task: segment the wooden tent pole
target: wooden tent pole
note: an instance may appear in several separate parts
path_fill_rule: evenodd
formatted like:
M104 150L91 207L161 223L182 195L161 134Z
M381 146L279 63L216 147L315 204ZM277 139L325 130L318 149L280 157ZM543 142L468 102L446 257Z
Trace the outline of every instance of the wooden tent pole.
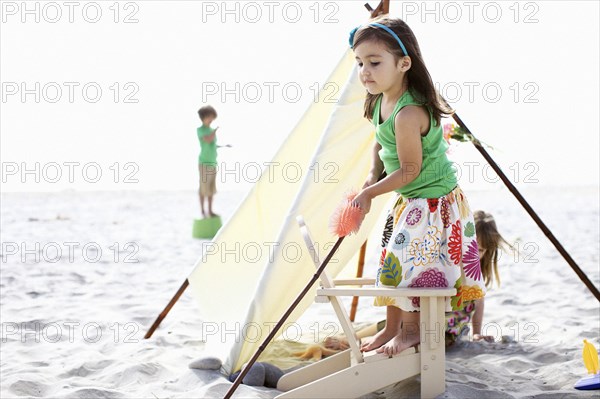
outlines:
M158 327L162 321L167 315L171 309L178 300L188 286L189 282L187 278L173 297L168 304L156 319L144 337L144 339L150 338L154 332Z
M382 0L374 10L368 3L364 5L371 14L371 18L375 18L381 15L384 15L389 13L389 8L390 0Z
M489 154L477 141L472 141L476 148L482 155L497 174L509 190L515 197L559 252L598 301L600 301L600 292L583 271L579 267L570 255L556 238L550 230L541 219L499 167ZM463 130L474 138L475 137L456 113L451 116L455 121Z
M363 275L365 257L367 242L367 240L365 240L360 249L356 277L360 279ZM354 323L356 314L359 298L358 296L354 296L352 301L350 315L350 321Z

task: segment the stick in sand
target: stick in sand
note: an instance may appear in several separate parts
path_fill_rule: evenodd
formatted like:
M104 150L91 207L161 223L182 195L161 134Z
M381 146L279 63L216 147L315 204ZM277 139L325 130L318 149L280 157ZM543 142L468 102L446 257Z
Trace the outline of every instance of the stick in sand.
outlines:
M144 337L144 339L150 338L156 329L160 324L183 293L189 284L188 278L180 287L174 296L165 308L159 315L154 322Z
M367 240L362 245L360 249L356 277L359 278L363 277L364 265L366 249L367 245ZM354 296L352 300L351 307L350 316L350 321L354 322L355 320L357 308L359 300L359 296Z
M529 204L503 172L485 149L481 146L477 140L471 140L474 145L494 170L509 190L512 193L559 252L598 301L600 301L600 292L587 276L580 268L573 259ZM474 139L475 137L456 113L451 116L461 128Z

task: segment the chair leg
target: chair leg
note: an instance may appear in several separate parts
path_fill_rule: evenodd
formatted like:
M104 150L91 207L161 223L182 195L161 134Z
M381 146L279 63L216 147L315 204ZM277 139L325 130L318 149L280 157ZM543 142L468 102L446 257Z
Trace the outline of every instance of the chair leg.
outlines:
M434 398L445 391L445 297L421 297L420 301L421 309L420 319L421 343L420 347L421 351L421 398Z

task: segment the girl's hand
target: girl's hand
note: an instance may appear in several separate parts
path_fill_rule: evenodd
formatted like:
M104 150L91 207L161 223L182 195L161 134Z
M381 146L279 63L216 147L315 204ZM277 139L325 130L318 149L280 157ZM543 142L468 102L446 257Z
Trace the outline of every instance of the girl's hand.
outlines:
M365 182L362 187L362 189L364 189L374 184L378 181L378 177L371 173L370 173L367 178Z
M487 335L474 334L473 337L473 341L475 342L483 340L487 342L494 342L495 340L493 336Z
M364 215L366 215L370 210L372 198L369 194L367 190L363 189L360 193L356 195L352 202L352 205L358 207L363 211Z

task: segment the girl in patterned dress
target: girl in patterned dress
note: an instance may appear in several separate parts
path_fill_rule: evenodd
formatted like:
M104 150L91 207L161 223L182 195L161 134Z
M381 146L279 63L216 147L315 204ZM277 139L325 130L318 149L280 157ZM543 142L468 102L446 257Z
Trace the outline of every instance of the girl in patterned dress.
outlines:
M448 146L443 137L441 117L453 113L439 98L423 60L418 43L412 31L403 20L383 17L352 31L350 41L358 64L361 83L366 88L365 115L375 126L375 139L372 167L362 189L352 203L368 213L373 198L394 191L397 197L388 213L383 235L381 257L376 281L379 286L406 288L435 287L455 287L458 293L446 302L446 311L462 310L466 302L481 299L485 294L485 287L481 272L474 220L466 197L458 185L455 170L445 154ZM418 297L377 297L374 305L387 307L386 327L361 347L366 351L374 350L391 356L420 342L419 316L420 302ZM385 169L387 176L379 182L378 178Z

